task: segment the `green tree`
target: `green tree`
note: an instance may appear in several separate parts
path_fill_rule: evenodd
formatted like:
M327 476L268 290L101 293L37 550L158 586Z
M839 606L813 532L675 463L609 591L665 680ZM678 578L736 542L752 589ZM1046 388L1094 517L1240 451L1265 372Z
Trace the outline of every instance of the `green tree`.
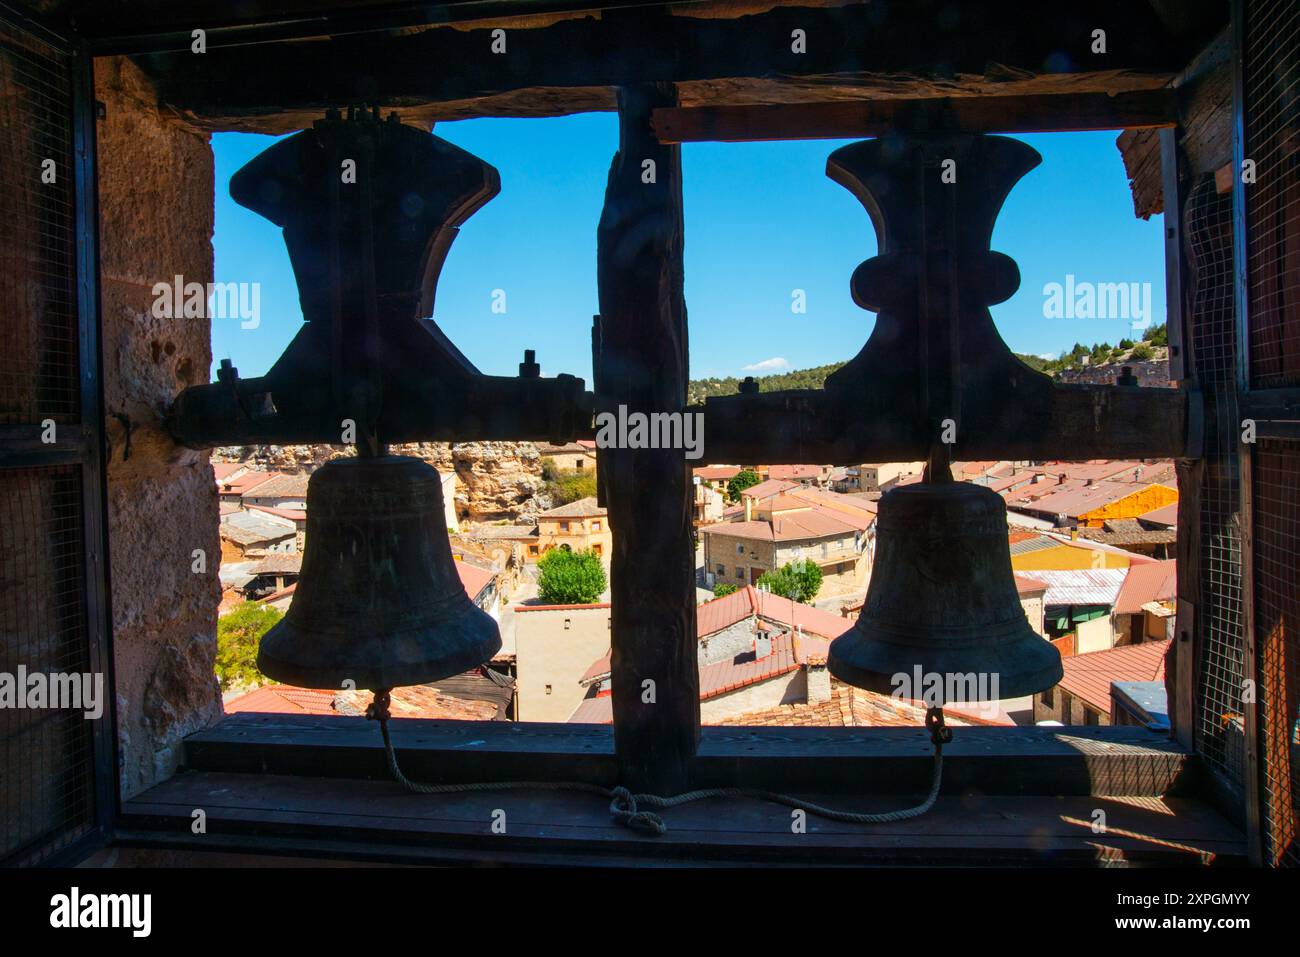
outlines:
M719 598L738 591L738 586L734 584L724 582L716 584L713 589L714 596Z
M744 469L728 482L728 498L733 502L739 501L743 491L760 483L761 479L757 473L750 469Z
M764 573L758 580L757 585L793 601L806 603L814 599L820 589L823 578L821 570L815 563L805 560L797 560L787 564L775 572Z
M537 563L540 572L539 587L539 597L548 604L587 604L595 602L606 589L607 580L600 558L591 550L574 552L564 548L556 548L545 553Z
M1148 361L1152 359L1154 355L1152 348L1145 343L1140 343L1131 350L1130 358L1135 361Z
M1168 341L1166 324L1162 323L1161 324L1151 327L1144 333L1143 339L1148 342L1153 346L1167 346Z
M219 618L217 628L217 650L215 669L222 691L246 686L265 684L266 680L256 667L257 651L261 637L284 616L281 612L270 605L253 602L243 602L226 615Z

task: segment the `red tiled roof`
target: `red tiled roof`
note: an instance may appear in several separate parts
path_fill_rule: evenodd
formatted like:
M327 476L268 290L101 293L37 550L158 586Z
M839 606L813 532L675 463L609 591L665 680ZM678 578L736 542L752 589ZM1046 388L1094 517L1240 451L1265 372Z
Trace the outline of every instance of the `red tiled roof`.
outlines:
M307 689L285 685L266 685L225 704L225 714L248 713L305 714L334 716L363 714L373 698L372 692L362 690L346 691ZM391 705L393 716L401 718L433 718L467 720L491 720L497 716L497 706L492 702L454 697L428 685L417 685L392 689Z
M732 479L742 470L737 466L705 466L693 469L693 474L703 480L714 481Z
M768 470L769 480L791 480L805 478L818 478L824 473L824 467L819 465L801 464L794 464L790 465L771 465Z
M1153 601L1165 601L1175 598L1177 590L1176 560L1171 559L1147 564L1130 565L1113 607L1113 614L1134 614L1141 611L1143 605Z
M715 723L724 726L901 727L924 727L926 708L908 700L852 687L833 680L830 700L816 704L800 703L781 705L728 717ZM1003 717L986 718L959 714L954 708L946 708L945 723L956 726L975 724L1005 725L1012 723Z
M302 498L306 496L310 476L306 474L291 474L275 473L262 482L244 488L241 494L250 497L273 497Z
M851 516L855 513L872 516L878 512L878 503L856 494L849 495L815 487L801 486L788 490L786 496L821 506L834 512ZM868 525L872 519L865 519Z
M793 636L786 634L771 639L771 652L762 658L737 661L727 660L705 665L699 669L699 695L702 700L769 680L798 670L800 665L796 657Z
M246 508L263 512L295 521L306 521L306 512L302 510L250 504Z
M253 469L237 477L224 481L218 481L221 491L228 494L241 495L245 494L252 488L282 474Z
M1054 491L1021 507L1030 510L1062 515L1075 518L1133 495L1147 487L1124 482L1110 481L1099 481L1091 485L1076 485L1072 487L1056 486Z
M853 627L853 622L832 613L776 595L760 592L750 584L730 594L698 605L696 609L697 625L697 637L702 638L722 630L755 613L789 627L798 626L809 635L829 639L833 639Z
M1041 593L1045 593L1049 587L1047 583L1024 575L1013 574L1018 594L1022 596Z
M239 470L247 467L242 463L212 462L215 478L218 484L224 479Z
M468 595L472 600L476 600L481 592L495 579L497 573L457 560L454 563L459 577Z
M284 685L267 685L243 695L225 704L224 709L226 714L254 712L260 713L337 715L333 707L335 691L307 689Z
M743 497L758 499L766 498L799 487L797 482L769 479L746 489L741 493Z
M475 599L490 582L496 577L495 573L460 561L454 561L455 567L467 594L471 599ZM296 590L296 582L266 597L260 600L267 603L293 595Z
M1165 655L1172 643L1169 639L1125 646L1063 658L1064 676L1058 686L1106 715L1110 715L1110 687L1112 682L1147 681L1163 681L1165 670Z
M563 505L538 513L538 518L600 517L608 514L605 508L599 506L596 497L586 497L567 504Z

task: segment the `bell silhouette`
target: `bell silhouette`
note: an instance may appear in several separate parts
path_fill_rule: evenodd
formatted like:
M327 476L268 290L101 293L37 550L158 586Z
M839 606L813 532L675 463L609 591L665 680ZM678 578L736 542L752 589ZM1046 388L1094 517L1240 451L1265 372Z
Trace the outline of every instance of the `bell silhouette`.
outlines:
M450 550L439 473L426 463L413 457L386 456L335 459L313 473L308 484L306 541L301 573L290 610L262 639L257 660L259 671L275 680L304 687L381 689L429 682L458 674L490 659L502 647L496 621L471 602L457 574Z
M831 674L848 684L889 695L895 693L933 706L1019 697L1053 687L1063 675L1059 651L1031 628L1019 600L1010 561L1005 502L985 487L948 480L907 485L888 491L879 501L876 554L865 603L854 628L837 638L830 646L828 665Z

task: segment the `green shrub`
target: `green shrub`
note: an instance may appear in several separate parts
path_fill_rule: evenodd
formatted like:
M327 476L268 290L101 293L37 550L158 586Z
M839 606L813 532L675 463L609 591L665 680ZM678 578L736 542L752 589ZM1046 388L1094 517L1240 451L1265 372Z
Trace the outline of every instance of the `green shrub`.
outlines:
M1140 343L1133 348L1129 358L1135 361L1148 361L1152 359L1154 355L1152 348L1145 343Z
M714 595L719 598L738 591L738 586L730 583L719 583L714 586L713 591Z
M595 470L579 469L571 470L552 470L553 478L548 481L544 489L555 507L571 503L581 499L597 496ZM546 475L545 465L542 474Z

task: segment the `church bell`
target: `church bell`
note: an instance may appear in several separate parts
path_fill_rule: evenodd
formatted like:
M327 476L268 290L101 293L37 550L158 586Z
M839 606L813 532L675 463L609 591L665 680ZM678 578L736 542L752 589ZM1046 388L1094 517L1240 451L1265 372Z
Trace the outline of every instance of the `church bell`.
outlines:
M864 606L854 628L832 642L827 666L834 676L854 686L887 694L895 693L933 705L1015 698L1055 686L1063 674L1059 652L1043 637L1032 631L1018 597L1010 560L1005 503L998 494L981 486L948 481L914 483L888 491L879 501L876 556Z
M489 660L502 646L496 622L469 599L456 571L448 537L440 477L434 468L414 457L383 455L332 460L312 474L308 484L306 541L301 573L289 612L263 638L258 653L258 670L275 680L304 687L381 689L429 682L458 674Z

